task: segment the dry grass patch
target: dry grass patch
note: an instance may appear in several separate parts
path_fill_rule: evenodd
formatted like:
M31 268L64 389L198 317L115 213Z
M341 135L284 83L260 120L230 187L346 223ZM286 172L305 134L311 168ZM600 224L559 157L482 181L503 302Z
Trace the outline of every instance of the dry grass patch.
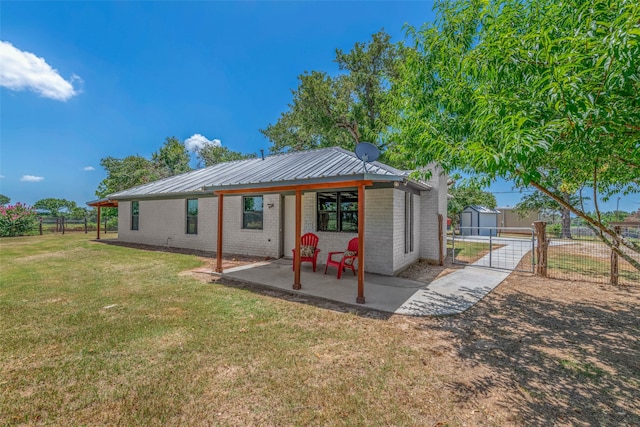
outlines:
M417 319L356 310L331 303L303 304L292 294L217 284L179 274L204 265L196 256L89 243L84 236L33 237L29 245L18 239L2 239L0 296L0 425L103 425L316 425L321 426L384 425L463 425L638 424L638 327L638 288L622 291L579 284L563 287L562 282L536 280L527 276L513 276L480 304L462 316L438 319ZM76 247L83 261L45 257L38 263L13 263L12 258Z

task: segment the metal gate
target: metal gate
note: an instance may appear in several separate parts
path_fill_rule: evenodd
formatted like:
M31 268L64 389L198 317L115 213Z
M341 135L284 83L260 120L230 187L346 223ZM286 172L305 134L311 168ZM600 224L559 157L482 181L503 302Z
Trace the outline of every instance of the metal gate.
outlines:
M494 268L515 271L533 272L535 264L535 234L533 228L505 227L459 227L449 238L449 248L453 263L473 266Z

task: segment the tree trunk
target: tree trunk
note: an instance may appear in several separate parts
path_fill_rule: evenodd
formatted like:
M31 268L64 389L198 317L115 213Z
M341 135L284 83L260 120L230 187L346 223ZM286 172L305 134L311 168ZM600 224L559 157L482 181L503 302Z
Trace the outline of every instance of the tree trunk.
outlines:
M565 238L572 239L571 230L571 225L570 210L564 207L562 207L561 211L562 225L561 238ZM566 193L562 193L565 202L569 203L570 195Z

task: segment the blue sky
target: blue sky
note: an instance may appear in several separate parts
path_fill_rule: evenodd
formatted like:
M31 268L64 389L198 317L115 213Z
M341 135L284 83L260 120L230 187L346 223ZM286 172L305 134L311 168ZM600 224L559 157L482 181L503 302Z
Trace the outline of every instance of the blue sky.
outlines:
M0 3L0 37L2 50L31 71L17 71L1 82L0 97L0 193L29 204L46 197L65 198L81 204L95 198L95 190L105 174L98 162L106 155L121 158L135 153L149 158L170 135L184 141L198 134L236 151L256 153L270 145L258 130L274 122L286 108L301 72L315 70L335 72L335 48L350 50L356 42L367 42L372 34L383 28L397 41L404 38L403 24L419 25L433 19L432 2L5 2ZM515 205L522 195L512 193L508 182L493 186L499 205ZM640 209L640 196L621 198L620 210ZM605 211L616 209L616 199L603 206Z

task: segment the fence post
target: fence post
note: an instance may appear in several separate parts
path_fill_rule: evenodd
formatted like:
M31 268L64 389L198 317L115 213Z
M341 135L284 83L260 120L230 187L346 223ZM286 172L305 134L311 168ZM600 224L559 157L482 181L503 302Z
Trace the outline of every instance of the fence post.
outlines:
M536 253L538 262L536 266L536 276L547 277L547 251L549 243L546 237L546 227L547 223L543 221L535 221L533 224L535 229L535 233L537 238L537 242Z
M610 285L619 285L619 264L618 255L612 247L611 254L611 262ZM617 235L620 235L621 231L621 226L614 226L614 230ZM619 242L617 238L613 238L613 246L618 249L619 246Z
M108 233L107 232L107 218L105 215L104 226L104 234Z
M84 224L85 234L89 233L88 232L88 224L86 216L84 219Z
M43 235L43 229L42 222L42 218L40 218L39 223L39 234L42 235Z
M65 232L65 228L64 217L61 217L61 225L62 233L64 236Z

